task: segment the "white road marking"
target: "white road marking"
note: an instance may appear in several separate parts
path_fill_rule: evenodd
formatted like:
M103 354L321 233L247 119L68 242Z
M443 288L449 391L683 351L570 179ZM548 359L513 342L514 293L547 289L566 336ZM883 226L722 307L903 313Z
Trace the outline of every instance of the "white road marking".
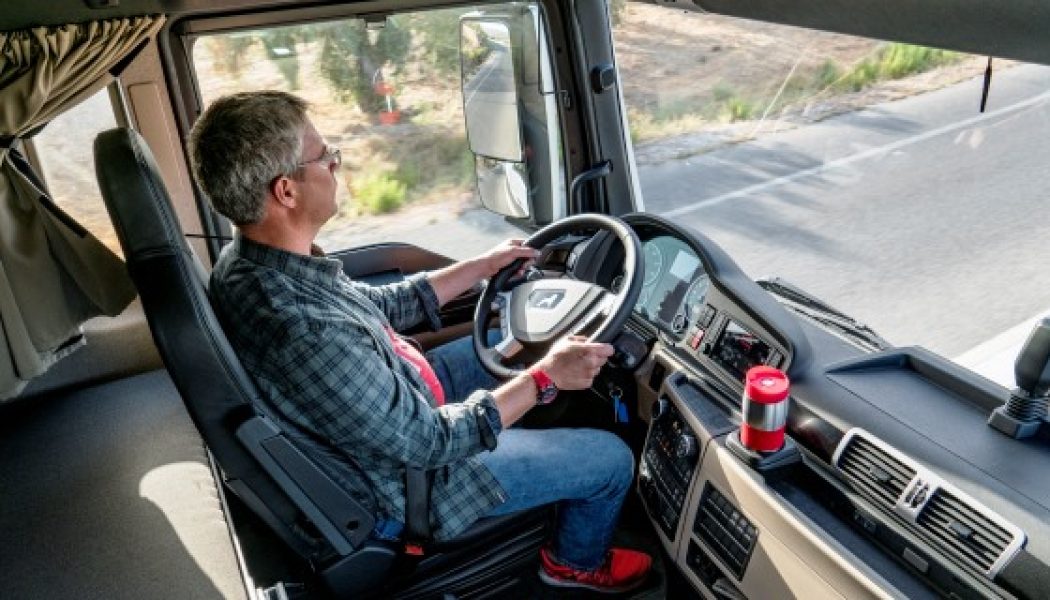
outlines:
M704 208L710 207L732 199L736 199L777 187L830 170L838 168L863 160L880 155L945 134L968 128L981 122L1024 109L1050 99L1050 92L1045 92L1022 101L985 113L887 144L875 147L803 170L706 199L685 206L659 213L662 217L673 218Z
M464 106L467 106L473 99L476 94L484 84L487 79L498 66L498 60L490 60L484 67L485 70L484 75L475 85L473 81L477 80L479 74L469 83L474 84L469 96L464 101Z

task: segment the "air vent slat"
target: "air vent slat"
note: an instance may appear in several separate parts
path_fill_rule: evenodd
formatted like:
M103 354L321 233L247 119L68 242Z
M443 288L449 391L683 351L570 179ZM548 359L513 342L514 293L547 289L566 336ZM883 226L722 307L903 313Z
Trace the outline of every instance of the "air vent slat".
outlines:
M902 475L906 480L910 480L915 474L915 470L889 454L880 449L872 443L867 440L858 437L856 445L865 452L879 457L881 461L894 466Z
M990 539L998 539L1005 547L1012 539L1010 533L1000 526L983 515L964 505L945 490L940 490L931 501L930 504L934 510L942 511L954 518L968 525L978 533Z
M872 452L867 452L859 448L854 451L845 453L844 458L862 461L880 468L896 478L907 482L914 476L913 472L903 469L889 461L884 460L884 457Z
M920 520L920 524L927 523L935 526L937 534L962 542L964 541L953 532L951 527L952 522L959 521L935 510L923 514ZM973 533L970 538L971 542L970 546L977 550L996 554L1002 551L1006 544L998 544L988 538L981 532L973 529Z
M881 461L880 457L871 454L867 455L860 452L848 452L843 458L847 460L851 460L863 462L869 465L878 467L896 479L906 482L910 480L914 474L910 474L888 463Z
M837 450L835 464L844 482L856 493L863 496L897 519L915 535L961 566L982 573L989 578L995 577L1009 553L1024 545L1024 533L935 474L918 466L915 462L861 429L852 429ZM915 485L917 491L910 496L913 503L896 505L910 485ZM923 506L920 494L928 494L930 499Z
M915 470L894 457L873 443L859 436L853 436L840 456L838 465L855 491L889 508L894 506L915 474Z
M888 506L892 506L895 502L896 497L886 490L869 485L864 481L851 476L850 481L856 491L864 495L880 501L884 503Z
M926 525L933 535L956 547L960 547L971 554L980 556L980 562L987 566L994 562L996 557L1002 553L1006 546L993 544L977 539L967 542L954 535L951 531L951 520L937 516L930 518L924 517L920 521L920 525Z
M982 571L986 571L994 561L994 558L990 558L980 555L964 544L949 538L940 536L935 536L931 541L937 546L950 553L968 562Z
M895 493L898 497L907 485L909 481L896 474L886 472L881 466L873 462L864 460L856 456L845 456L843 462L852 466L856 469L860 471L859 475L863 475L863 478L872 482L882 487L892 484ZM874 474L875 469L881 470L889 476L890 480L885 483L879 481Z
M964 514L962 510L955 508L948 508L944 505L931 502L926 510L930 511L930 516L935 516L949 524L953 521L961 522L974 531L973 536L978 539L985 540L989 546L996 547L999 552L1008 545L1011 539L1005 531L984 519L975 519L973 514Z
M859 493L884 504L888 507L893 506L896 498L886 491L878 488L875 488L864 485L864 481L852 480L854 484L854 489Z
M973 510L969 510L963 505L950 496L949 492L941 490L931 500L926 509L926 516L942 520L949 528L952 521L956 521L963 524L973 531L972 537L979 541L983 540L991 547L993 552L997 553L1002 552L1012 539L1003 528Z
M846 456L841 462L841 467L856 491L875 498L891 506L895 504L897 499L903 491L906 484L894 481L891 485L884 485L875 480L870 473L869 468L871 464L856 460L853 456Z
M957 520L964 522L979 533L986 534L994 539L998 539L1005 547L1012 538L1009 532L985 516L970 509L948 492L942 491L938 496L938 502L930 502L939 510L943 510Z
M1012 541L1013 537L1008 531L955 496L948 490L942 488L935 493L919 516L918 524L922 530L931 536L932 542L984 572L988 572ZM963 539L957 534L961 531L969 533L969 538Z

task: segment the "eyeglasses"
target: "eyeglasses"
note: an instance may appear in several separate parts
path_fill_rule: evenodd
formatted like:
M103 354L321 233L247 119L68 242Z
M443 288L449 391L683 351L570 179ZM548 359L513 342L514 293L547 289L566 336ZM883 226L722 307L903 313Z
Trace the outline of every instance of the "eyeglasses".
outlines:
M297 165L298 167L302 167L312 163L324 163L325 167L330 169L333 165L337 167L341 166L341 150L337 147L326 143L322 154L318 158L302 162Z

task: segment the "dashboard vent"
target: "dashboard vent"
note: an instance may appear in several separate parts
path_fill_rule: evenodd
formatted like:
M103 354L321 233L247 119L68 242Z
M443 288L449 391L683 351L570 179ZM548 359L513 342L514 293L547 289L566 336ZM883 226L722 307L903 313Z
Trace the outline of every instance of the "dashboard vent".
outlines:
M836 451L832 461L849 487L887 512L896 516L909 531L945 557L992 580L1026 542L1026 535L1022 530L936 474L862 429L854 428L847 432Z
M987 573L992 571L992 567L1014 541L1016 535L946 489L942 488L936 491L919 516L917 523L932 543L981 571Z
M897 502L910 482L916 476L916 470L896 458L862 435L853 435L847 442L845 447L839 455L836 464L853 490L878 504L891 509Z

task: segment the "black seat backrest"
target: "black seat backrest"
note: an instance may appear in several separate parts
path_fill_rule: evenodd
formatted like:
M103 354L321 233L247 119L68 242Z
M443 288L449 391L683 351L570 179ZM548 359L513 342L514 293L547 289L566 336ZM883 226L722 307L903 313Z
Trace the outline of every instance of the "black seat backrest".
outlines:
M98 135L94 147L97 177L127 261L129 272L138 290L155 343L189 413L223 473L225 483L299 554L316 565L348 554L361 545L374 527L374 516L346 493L346 478L357 477L334 453L288 425L267 409L230 346L207 297L205 271L186 242L150 150L136 131L115 128Z

